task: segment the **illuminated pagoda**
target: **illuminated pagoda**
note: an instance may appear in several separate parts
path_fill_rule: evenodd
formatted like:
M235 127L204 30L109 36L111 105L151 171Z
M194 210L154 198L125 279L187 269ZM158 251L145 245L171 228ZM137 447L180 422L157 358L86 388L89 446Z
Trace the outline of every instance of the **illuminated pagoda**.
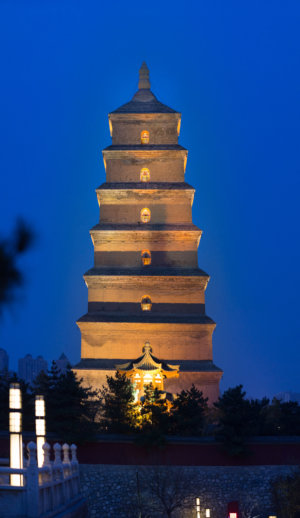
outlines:
M202 231L192 223L193 188L185 182L187 150L178 144L181 114L158 101L150 89L149 72L145 62L140 69L139 88L131 101L109 114L109 125L113 144L103 150L106 182L96 189L100 210L100 222L90 231L94 247L94 267L83 276L88 288L88 313L77 321L82 336L81 361L73 368L86 384L98 388L105 384L107 375L113 375L119 365L137 366L140 362L141 343L150 342L154 356L147 348L145 355L167 372L166 366L176 366L177 376L165 375L163 385L167 392L174 393L190 388L193 383L212 401L217 400L222 370L214 365L212 351L212 335L216 324L205 314L205 291L210 277L198 267L197 251Z

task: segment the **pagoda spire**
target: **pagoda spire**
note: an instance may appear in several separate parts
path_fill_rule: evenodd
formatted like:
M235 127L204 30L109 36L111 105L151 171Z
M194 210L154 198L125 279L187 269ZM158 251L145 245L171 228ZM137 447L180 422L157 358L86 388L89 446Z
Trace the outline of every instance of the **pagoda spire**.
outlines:
M151 85L150 86L149 74L149 70L145 61L144 61L141 66L140 70L139 71L139 79L138 88L141 89L150 89Z

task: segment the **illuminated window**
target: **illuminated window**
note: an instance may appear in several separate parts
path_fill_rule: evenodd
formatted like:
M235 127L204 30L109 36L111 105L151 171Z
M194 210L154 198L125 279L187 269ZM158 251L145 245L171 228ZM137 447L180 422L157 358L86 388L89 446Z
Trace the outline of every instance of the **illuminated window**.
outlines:
M150 172L148 168L142 168L140 172L140 181L143 182L149 182L150 180Z
M140 213L140 216L141 222L146 223L148 223L149 222L151 218L151 214L150 209L146 208L143 208Z
M148 296L143 296L142 300L141 301L141 307L143 311L150 311L152 307L152 305L151 298Z
M146 373L143 378L143 380L144 384L148 384L152 382L152 375L148 373Z
M151 263L151 252L148 250L143 250L141 254L142 262L144 266L152 264Z
M149 142L149 131L145 130L141 132L141 143L144 144L148 144Z

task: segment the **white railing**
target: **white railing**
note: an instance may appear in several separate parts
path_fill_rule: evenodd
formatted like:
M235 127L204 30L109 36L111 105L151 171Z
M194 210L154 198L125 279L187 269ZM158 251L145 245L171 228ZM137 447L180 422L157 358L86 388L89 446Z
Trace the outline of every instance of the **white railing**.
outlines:
M39 469L37 464L36 445L33 441L27 445L28 455L28 460L24 469L15 469L8 467L0 467L0 495L4 493L8 494L15 490L15 496L20 498L20 504L23 507L24 515L30 518L37 518L49 513L58 511L72 505L81 499L80 491L79 472L79 467L76 455L77 448L73 443L70 448L68 444L61 445L57 443L53 446L54 454L54 460L50 461L51 446L47 443L43 444L44 456L43 466ZM21 477L22 485L11 485L10 482L13 474L24 475ZM61 457L61 452L63 452L63 460ZM24 492L26 496L24 499Z

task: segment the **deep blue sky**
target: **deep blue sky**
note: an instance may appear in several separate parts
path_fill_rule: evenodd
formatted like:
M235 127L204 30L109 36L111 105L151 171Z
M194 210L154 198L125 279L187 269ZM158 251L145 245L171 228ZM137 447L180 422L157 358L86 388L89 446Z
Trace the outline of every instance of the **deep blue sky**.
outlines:
M49 360L65 352L72 362L80 358L80 336L75 320L87 311L87 290L81 275L92 265L93 257L89 229L98 221L98 208L94 189L105 180L101 149L110 144L107 113L130 99L137 89L138 69L144 59L150 68L153 91L161 101L182 112L181 144L190 150L185 180L197 188L193 211L194 222L204 230L199 250L199 265L212 276L207 291L207 312L217 323L214 339L214 362L225 370L222 389L242 383L250 396L272 395L283 390L299 391L299 279L300 65L300 3L294 0L246 2L218 1L111 2L89 1L1 1L0 5L0 35L1 57L0 110L1 236L9 236L17 216L21 215L31 223L38 236L37 243L20 265L26 270L26 286L19 293L18 301L0 322L0 345L9 351L11 368L17 368L17 358L27 353L42 354Z

